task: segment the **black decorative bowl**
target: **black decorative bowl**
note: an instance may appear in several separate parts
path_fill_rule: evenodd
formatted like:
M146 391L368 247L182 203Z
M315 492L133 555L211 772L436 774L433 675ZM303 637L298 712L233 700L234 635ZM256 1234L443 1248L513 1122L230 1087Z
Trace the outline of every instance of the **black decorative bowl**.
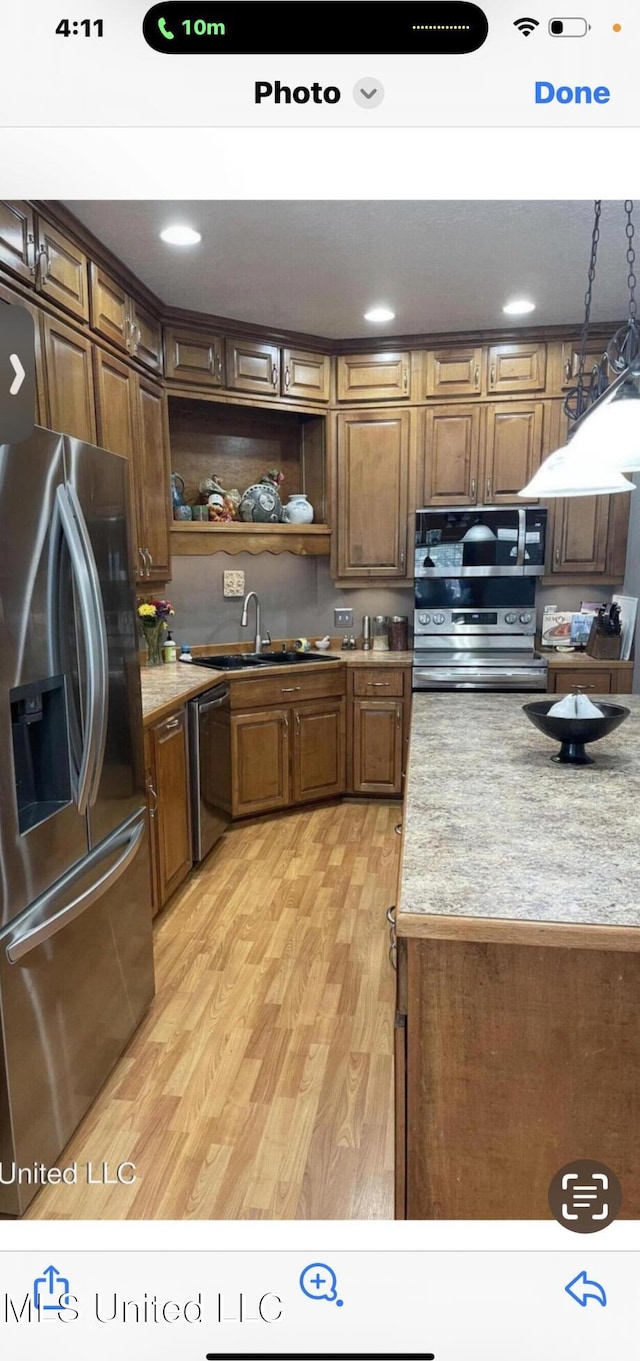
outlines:
M551 758L555 762L577 764L594 764L593 758L586 754L585 745L599 740L615 730L628 716L630 711L626 707L597 701L602 713L602 717L566 718L549 715L549 711L558 700L553 699L528 703L522 707L531 722L548 737L561 741L560 751Z

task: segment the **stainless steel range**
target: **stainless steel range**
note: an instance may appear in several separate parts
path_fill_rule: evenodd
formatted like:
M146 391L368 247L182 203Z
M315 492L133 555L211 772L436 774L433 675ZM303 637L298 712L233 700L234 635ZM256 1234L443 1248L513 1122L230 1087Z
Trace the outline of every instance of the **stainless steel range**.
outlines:
M536 508L478 507L418 511L416 519L416 551L413 689L546 690L547 661L535 654L535 577L543 572L546 511Z

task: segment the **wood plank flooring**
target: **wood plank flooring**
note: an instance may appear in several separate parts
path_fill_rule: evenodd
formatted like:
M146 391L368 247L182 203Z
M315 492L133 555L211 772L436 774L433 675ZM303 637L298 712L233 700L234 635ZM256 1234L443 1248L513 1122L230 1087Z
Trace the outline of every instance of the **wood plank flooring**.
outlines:
M393 1218L393 1020L395 975L389 965L386 908L395 898L400 840L394 830L400 814L398 804L341 803L236 825L173 901L155 927L157 998L130 1046L59 1162L78 1161L79 1185L44 1187L30 1208L27 1218L330 1219ZM139 1179L134 1186L85 1185L83 1167L89 1160L97 1170L105 1163L135 1162Z

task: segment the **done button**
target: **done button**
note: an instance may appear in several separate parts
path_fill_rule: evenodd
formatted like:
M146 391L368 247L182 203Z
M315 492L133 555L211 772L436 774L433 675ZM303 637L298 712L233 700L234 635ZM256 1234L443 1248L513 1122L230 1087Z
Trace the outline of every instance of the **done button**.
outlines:
M605 105L610 101L611 95L610 88L602 84L595 87L584 85L573 86L565 85L555 86L551 81L537 81L535 87L535 104L549 104L556 102L562 105L577 104L590 104Z

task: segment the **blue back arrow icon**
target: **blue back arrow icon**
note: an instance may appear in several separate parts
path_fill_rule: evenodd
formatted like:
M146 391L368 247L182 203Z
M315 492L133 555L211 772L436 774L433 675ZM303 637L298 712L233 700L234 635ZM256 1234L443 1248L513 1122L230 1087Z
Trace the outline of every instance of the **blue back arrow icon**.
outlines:
M581 1307L586 1307L588 1299L595 1299L601 1306L606 1307L607 1299L605 1291L601 1284L588 1279L586 1271L582 1270L564 1289Z

